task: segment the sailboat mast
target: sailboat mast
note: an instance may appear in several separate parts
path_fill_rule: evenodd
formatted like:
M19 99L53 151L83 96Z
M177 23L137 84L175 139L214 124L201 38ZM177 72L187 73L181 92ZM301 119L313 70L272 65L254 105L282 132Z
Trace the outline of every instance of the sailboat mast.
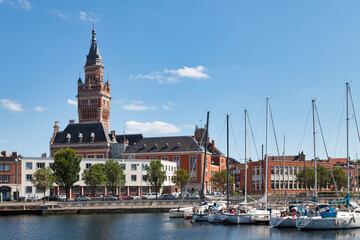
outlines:
M227 175L227 207L229 208L230 204L229 206L229 197L230 199L229 193L230 189L229 172L229 115L227 114L227 144L227 157L226 161Z
M284 136L284 141L283 156L283 196L285 200L286 191L286 187L285 176L285 134Z
M245 190L244 194L245 198L244 201L246 204L247 200L247 111L245 108L245 187L244 192Z
M347 194L349 195L350 182L349 173L349 84L347 81L346 86L346 126L347 144Z
M265 194L267 200L268 190L268 128L269 110L269 98L267 98L266 101L266 135L265 152Z
M209 110L207 113L207 119L205 131L205 140L204 138L205 146L204 162L203 167L202 185L201 192L201 198L203 202L205 200L204 187L205 179L205 175L207 163L207 154L208 136L209 118ZM197 159L194 160L197 161Z
M316 150L316 141L315 134L316 136L315 125L315 99L313 99L312 102L313 121L313 143L314 151L313 149L314 157L314 169L315 177L314 194L314 201L317 202L317 167Z

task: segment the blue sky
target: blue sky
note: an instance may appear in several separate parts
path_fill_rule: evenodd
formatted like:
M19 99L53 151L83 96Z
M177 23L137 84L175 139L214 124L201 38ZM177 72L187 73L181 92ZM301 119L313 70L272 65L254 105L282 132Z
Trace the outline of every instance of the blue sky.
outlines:
M92 20L94 16L98 44L105 68L105 77L110 80L112 98L110 128L122 134L125 124L127 133L141 132L146 136L192 135L196 124L203 125L206 117L206 111L210 111L210 137L215 140L221 150L226 153L225 114L230 113L230 152L232 157L242 160L244 153L244 108L249 111L257 149L259 154L265 141L265 101L269 96L281 154L283 150L283 139L286 134L286 154L296 154L303 150L309 159L313 156L311 118L307 121L312 99L316 98L321 122L330 156L335 157L344 157L346 152L344 110L345 82L350 81L356 110L360 108L359 98L360 56L360 2L356 1L195 1L180 0L145 1L62 1L60 5L57 1L0 0L1 87L0 92L0 150L16 151L25 156L38 156L49 151L49 143L55 119L60 121L60 130L64 129L70 119L78 120L76 106L72 104L76 99L77 77L84 77L84 67L91 40ZM352 121L350 150L353 159L360 150L355 128ZM326 158L319 132L317 132L318 157ZM250 133L248 156L258 159ZM277 155L274 137L269 135L269 154Z

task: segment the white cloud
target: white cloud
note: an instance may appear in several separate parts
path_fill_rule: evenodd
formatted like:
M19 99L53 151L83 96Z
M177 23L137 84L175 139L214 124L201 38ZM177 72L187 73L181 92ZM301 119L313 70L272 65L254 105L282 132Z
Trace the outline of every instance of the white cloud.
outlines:
M186 124L184 127L186 128L195 129L195 126L194 125Z
M165 72L169 72L175 74L177 74L182 77L194 78L198 79L205 78L209 78L209 76L208 75L204 73L205 69L203 66L198 66L194 68L188 67L185 66L185 67L181 69L181 68L176 70L172 69L169 70L165 69Z
M37 106L33 109L38 112L42 112L48 109L46 108L48 107L43 107Z
M49 10L48 12L53 15L63 19L69 18L69 16L62 12L63 11L57 10L51 9L53 10Z
M77 101L75 101L71 99L67 99L67 102L68 104L77 106Z
M0 0L0 4L1 4L5 3L10 5L16 8L21 8L27 11L31 9L31 4L27 1L29 0Z
M7 109L12 112L19 112L23 111L22 105L18 103L15 101L14 101L7 99L0 99L1 107Z
M158 109L154 106L147 106L143 104L141 103L143 102L138 101L130 104L126 104L122 105L122 108L126 110L139 111L150 110L154 110Z
M210 78L208 74L204 73L205 69L206 70L204 66L199 65L199 66L192 68L194 67L187 67L176 69L166 69L148 74L142 75L144 74L132 75L130 76L130 80L133 79L144 79L155 80L159 82L160 83L177 83L181 82L181 78L203 79L207 79Z
M168 101L167 104L163 104L162 107L164 110L171 110L172 109L171 106L175 106L176 104L171 101Z
M90 22L94 21L97 22L101 20L102 15L99 15L95 13L90 11L89 13L83 12L85 11L80 11L80 16L79 16L81 20L86 21L92 21Z
M145 123L133 121L129 121L125 123L126 132L131 134L132 133L154 134L167 134L176 133L182 130L178 127L172 124L159 121L149 122L145 122Z

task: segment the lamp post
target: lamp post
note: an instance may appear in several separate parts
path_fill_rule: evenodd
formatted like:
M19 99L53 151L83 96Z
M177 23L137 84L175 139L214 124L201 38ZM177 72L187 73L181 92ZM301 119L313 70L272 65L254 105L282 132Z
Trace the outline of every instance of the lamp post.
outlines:
M19 183L18 178L19 172L18 174L19 167L18 169L19 165L19 161L23 160L22 159L22 156L20 155L15 158L15 185L16 191L14 200L19 200L19 191L18 187Z

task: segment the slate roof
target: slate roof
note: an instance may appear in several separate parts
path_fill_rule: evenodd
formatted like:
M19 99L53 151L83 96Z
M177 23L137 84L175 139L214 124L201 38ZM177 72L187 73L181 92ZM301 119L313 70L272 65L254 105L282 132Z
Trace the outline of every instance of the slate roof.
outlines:
M188 136L174 136L172 137L159 137L143 138L134 145L129 145L126 149L126 153L141 153L174 152L197 151L199 146L197 141L192 138L194 137Z
M96 33L95 28L93 28L92 33L92 41L91 46L89 52L87 56L86 66L96 65L103 66L102 63L102 59L100 55L100 54L96 41Z
M104 123L75 123L73 124L68 124L66 128L62 131L57 132L55 137L54 144L59 144L66 143L68 142L67 135L68 133L71 136L70 143L79 143L79 133L82 133L83 137L81 142L91 142L91 133L95 134L94 142L111 142L107 128L102 124Z
M125 134L125 138L129 141L129 145L134 145L132 144L136 143L142 139L143 139L143 135L141 134ZM124 135L116 135L116 139L117 143L123 143L124 141Z

